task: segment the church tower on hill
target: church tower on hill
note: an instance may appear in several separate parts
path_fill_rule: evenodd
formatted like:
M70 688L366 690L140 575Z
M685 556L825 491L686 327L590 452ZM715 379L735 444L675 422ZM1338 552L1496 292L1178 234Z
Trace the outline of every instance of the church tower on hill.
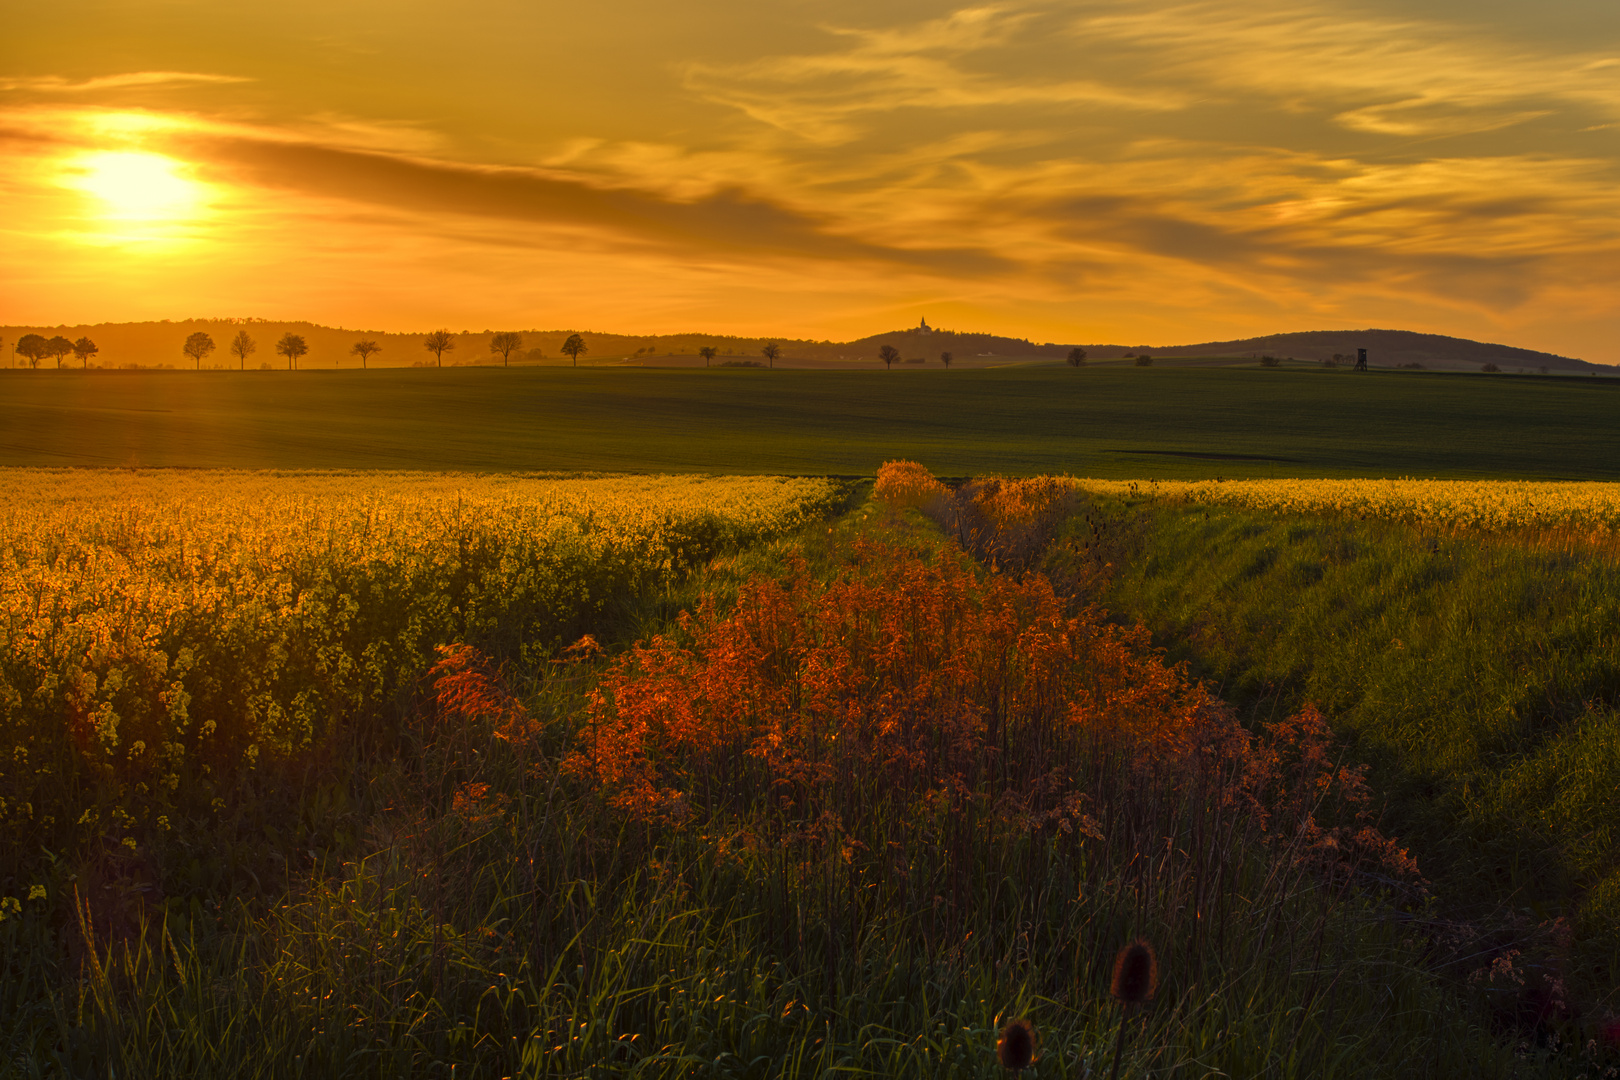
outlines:
M919 334L928 334L932 332L932 328L929 327L924 316L924 318L922 318L919 326L915 332Z

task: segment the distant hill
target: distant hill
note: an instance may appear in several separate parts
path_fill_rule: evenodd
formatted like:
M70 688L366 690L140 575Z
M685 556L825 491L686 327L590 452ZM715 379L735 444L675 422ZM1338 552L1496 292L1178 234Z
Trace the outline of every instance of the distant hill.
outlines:
M1476 367L1491 362L1505 369L1546 367L1552 370L1610 370L1607 366L1538 351L1439 335L1383 329L1295 332L1247 339L1151 349L1154 356L1251 356L1270 355L1317 361L1331 359L1334 354L1353 355L1359 347L1368 349L1370 364L1387 367L1416 363L1429 367Z
M782 349L781 366L875 365L882 345L894 345L905 360L938 364L940 352L949 351L960 366L1063 360L1075 346L988 334L918 327L875 334L850 342L690 333L651 335L628 335L586 330L523 330L523 348L511 356L512 363L567 365L560 348L569 335L578 331L589 347L580 363L657 363L672 357L695 358L700 346L715 347L718 360L757 359L768 340ZM275 342L288 332L302 336L310 350L298 363L304 369L354 368L361 364L349 351L357 340L374 340L383 348L368 363L375 368L434 364L434 357L422 346L425 333L335 328L304 322L251 319L196 319L192 320L64 326L0 326L0 364L26 363L12 351L17 339L27 333L91 338L101 348L93 363L100 368L193 366L180 349L191 332L208 332L218 347L203 366L234 369L239 361L226 350L236 333L246 330L258 346L246 366L284 368L287 360L275 353ZM1239 340L1167 346L1083 344L1091 360L1108 360L1147 352L1156 357L1209 357L1244 361L1266 355L1318 362L1366 348L1373 367L1419 364L1426 368L1474 369L1491 362L1506 370L1613 371L1578 359L1504 345L1399 330L1369 329L1288 333ZM498 365L502 359L488 350L494 331L460 331L444 357L445 366Z

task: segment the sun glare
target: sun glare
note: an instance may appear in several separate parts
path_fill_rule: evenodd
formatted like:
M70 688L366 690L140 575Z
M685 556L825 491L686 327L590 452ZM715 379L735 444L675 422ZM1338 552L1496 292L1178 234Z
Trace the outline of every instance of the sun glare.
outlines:
M206 186L187 176L185 163L160 154L134 151L102 151L80 155L67 164L62 182L64 186L81 191L99 200L98 216L107 222L142 223L149 225L179 224L197 216L201 212Z

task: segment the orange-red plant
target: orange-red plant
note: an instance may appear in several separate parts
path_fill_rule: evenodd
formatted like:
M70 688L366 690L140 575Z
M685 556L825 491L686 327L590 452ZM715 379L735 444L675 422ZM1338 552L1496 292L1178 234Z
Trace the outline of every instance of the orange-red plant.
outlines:
M459 728L468 725L487 725L496 736L507 741L522 743L533 737L538 729L530 714L503 682L500 671L488 658L470 645L458 644L435 647L439 658L429 673L441 724Z
M1258 747L1221 704L1152 649L1144 630L1114 627L1094 608L1069 617L1046 577L979 573L959 552L929 560L903 548L858 541L848 567L820 581L800 562L780 577L758 577L742 587L735 608L723 615L709 599L681 620L681 631L637 645L610 666L590 700L580 743L565 767L599 785L612 805L641 820L681 821L697 811L724 816L766 800L792 829L848 845L853 823L885 804L912 821L936 820L974 808L996 829L1097 835L1097 814L1122 791L1197 786L1222 805L1275 802L1290 835L1309 828L1308 842L1359 835L1321 830L1312 815L1326 796L1358 795L1360 775L1320 764L1325 743L1288 737L1297 727L1318 734L1320 718L1305 716Z
M903 460L896 460L883 463L877 473L873 490L876 497L896 506L921 507L931 500L947 493L947 488L923 466L915 462Z

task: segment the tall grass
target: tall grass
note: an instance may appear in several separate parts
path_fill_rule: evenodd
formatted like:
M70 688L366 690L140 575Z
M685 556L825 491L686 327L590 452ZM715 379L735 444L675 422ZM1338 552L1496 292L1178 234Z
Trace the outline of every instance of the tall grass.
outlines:
M505 667L467 646L442 649L398 747L358 762L350 810L329 796L307 814L350 821L351 839L313 852L285 844L283 885L273 905L215 895L160 906L132 932L105 926L83 896L67 920L36 907L0 924L0 1028L18 1076L91 1076L999 1076L995 1033L1011 1017L1027 1017L1041 1035L1032 1077L1098 1075L1117 1042L1119 1013L1107 991L1115 951L1138 936L1155 941L1162 981L1152 1004L1132 1010L1124 1077L1560 1076L1546 1049L1500 1045L1426 969L1414 947L1412 887L1378 882L1401 869L1399 850L1357 818L1367 792L1308 710L1256 735L1134 633L1055 593L1044 576L983 569L917 519L870 503L834 525L719 560L691 581L686 614L614 656L583 647L538 672Z
M1307 716L1258 740L1133 636L1064 609L1042 580L980 571L924 528L869 506L823 536L729 560L711 571L690 616L623 656L554 665L532 693L469 648L442 651L429 698L409 731L413 754L369 764L364 780L378 808L345 858L288 858L286 898L267 910L182 905L118 941L99 936L93 913L58 930L78 943L74 966L20 919L0 925L7 966L32 985L6 1002L7 1035L18 1075L359 1076L996 1076L995 1031L1012 1016L1029 1017L1042 1039L1032 1076L1095 1075L1116 1042L1118 1013L1107 993L1117 947L1141 935L1158 943L1163 985L1153 1004L1133 1012L1123 1076L1507 1076L1539 1073L1538 1054L1502 1052L1413 959L1406 918L1365 876L1375 863L1321 843L1337 820L1317 789L1355 795ZM922 725L938 709L954 721Z
M1566 533L1441 527L1336 514L1280 514L1237 507L1140 501L1092 505L1074 535L1113 547L1119 566L1110 598L1123 612L1145 621L1174 658L1186 660L1254 721L1316 703L1374 767L1375 783L1390 799L1386 821L1412 841L1450 914L1474 922L1480 936L1460 951L1475 976L1494 959L1516 951L1532 965L1528 986L1577 986L1588 1028L1620 1005L1612 995L1620 964L1620 711L1620 567L1609 546ZM1504 994L1506 1019L1565 1009Z

